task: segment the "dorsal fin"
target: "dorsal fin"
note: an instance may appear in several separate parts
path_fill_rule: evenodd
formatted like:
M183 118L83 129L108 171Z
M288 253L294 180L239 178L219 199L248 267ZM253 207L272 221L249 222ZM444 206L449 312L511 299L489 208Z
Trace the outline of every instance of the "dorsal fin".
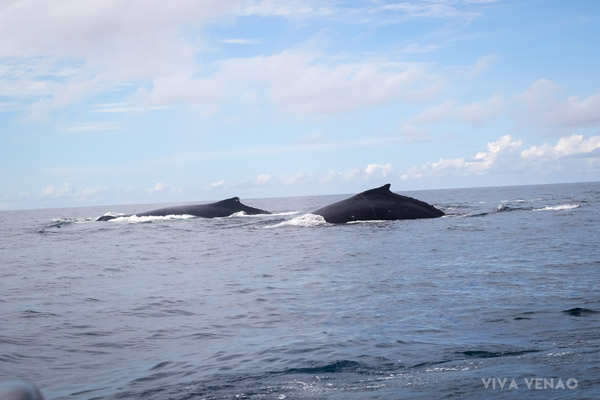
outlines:
M237 197L234 197L222 200L217 202L218 203L231 203L235 202L236 203L240 203L240 198L236 196Z
M368 190L361 193L361 194L374 193L389 193L390 191L391 184L388 183L380 187Z

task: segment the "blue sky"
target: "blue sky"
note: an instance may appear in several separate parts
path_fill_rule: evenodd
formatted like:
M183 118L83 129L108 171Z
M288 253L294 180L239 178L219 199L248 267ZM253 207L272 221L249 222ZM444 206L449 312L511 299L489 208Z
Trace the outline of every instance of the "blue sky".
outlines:
M420 189L592 181L600 180L600 5L598 1L509 0L349 1L218 0L142 1L21 0L0 2L0 209L13 209L212 200L233 196L246 198L353 193L390 182L395 192Z

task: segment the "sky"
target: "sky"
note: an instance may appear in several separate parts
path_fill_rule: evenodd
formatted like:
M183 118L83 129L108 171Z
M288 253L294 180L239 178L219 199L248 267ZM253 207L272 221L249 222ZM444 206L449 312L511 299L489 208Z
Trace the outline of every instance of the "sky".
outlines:
M431 189L599 181L600 169L600 2L593 0L374 0L352 1L324 0L100 0L0 0L0 210L216 200L238 195L243 199L328 194L352 194L391 182L393 192Z

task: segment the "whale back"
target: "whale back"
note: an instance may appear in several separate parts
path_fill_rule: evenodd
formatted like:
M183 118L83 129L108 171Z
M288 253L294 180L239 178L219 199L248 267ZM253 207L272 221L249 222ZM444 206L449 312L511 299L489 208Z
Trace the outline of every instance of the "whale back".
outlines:
M145 212L132 214L139 217L148 216L186 215L191 215L199 217L209 218L226 217L239 212L243 212L248 215L267 214L272 214L268 211L247 206L240 201L239 197L234 197L213 203L193 205L189 205L175 206L156 209ZM115 216L105 216L98 217L97 221L107 221L116 218Z
M240 201L239 197L232 197L234 198L226 199L212 204L210 205L218 209L224 213L228 212L230 213L223 216L228 216L234 213L243 212L248 215L271 214L271 212L264 210L248 206L244 204Z
M365 191L349 198L329 205L314 211L313 214L321 215L328 223L343 223L353 221L386 220L417 219L424 218L433 218L440 217L444 215L442 211L422 201L409 197L396 194L390 191L390 184L386 184L381 187Z
M239 197L234 197L213 203L194 205L188 205L168 207L149 211L142 213L137 213L136 216L155 216L178 215L184 215L184 214L207 218L226 217L239 212L243 212L250 215L263 214L270 214L270 212L263 210L247 206L240 201Z

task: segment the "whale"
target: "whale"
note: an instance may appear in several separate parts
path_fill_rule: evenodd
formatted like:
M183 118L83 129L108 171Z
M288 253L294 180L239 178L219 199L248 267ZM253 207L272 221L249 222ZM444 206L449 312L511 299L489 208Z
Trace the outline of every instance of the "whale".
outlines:
M268 211L248 206L242 203L238 197L231 198L212 203L202 204L176 206L161 208L139 213L121 216L115 216L105 215L98 218L97 221L108 221L116 218L123 217L138 216L136 217L153 216L182 215L190 215L198 217L211 218L226 217L239 212L243 212L248 215L272 214Z
M311 214L322 216L326 222L336 224L357 221L392 220L399 220L429 218L436 218L446 215L443 211L425 202L409 197L397 194L390 191L391 184L388 183L380 187L365 191L346 199L339 201L318 209Z

